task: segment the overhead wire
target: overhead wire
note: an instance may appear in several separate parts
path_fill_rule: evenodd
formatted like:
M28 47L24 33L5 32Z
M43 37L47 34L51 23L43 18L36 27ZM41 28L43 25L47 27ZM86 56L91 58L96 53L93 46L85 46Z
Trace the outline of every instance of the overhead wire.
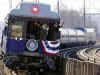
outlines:
M71 17L71 26L70 27L74 25L74 21L73 16L74 18L73 9L73 5L71 3L71 9L72 7L71 14L73 14L69 17ZM65 10L67 11L67 4L66 6L63 2L65 1L61 0L60 1L60 5L61 3L60 7Z
M62 0L59 0L59 4L60 2L59 7L61 8L65 8L66 10L67 7L63 2Z

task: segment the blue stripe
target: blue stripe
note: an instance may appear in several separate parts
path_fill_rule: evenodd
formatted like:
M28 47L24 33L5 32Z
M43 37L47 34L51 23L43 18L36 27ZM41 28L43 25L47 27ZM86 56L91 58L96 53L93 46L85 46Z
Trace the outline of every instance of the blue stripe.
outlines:
M73 29L78 29L84 32L86 32L85 28L81 27L76 27Z
M6 52L11 54L12 53L17 53L15 54L23 53L24 52L25 44L25 40L16 40L8 38L6 48Z

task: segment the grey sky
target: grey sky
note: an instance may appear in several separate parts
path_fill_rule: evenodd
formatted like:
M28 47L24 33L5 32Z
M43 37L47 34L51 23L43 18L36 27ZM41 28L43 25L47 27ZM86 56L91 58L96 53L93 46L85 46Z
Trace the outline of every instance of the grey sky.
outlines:
M69 9L77 10L78 11L82 11L83 9L83 4L84 0L60 0L60 4L61 2L60 6L63 7L63 4L65 6ZM85 1L86 5L86 12L91 12L94 13L92 12L97 13L100 9L100 0L85 0L86 2ZM0 0L0 10L1 8L0 13L0 20L3 20L4 18L10 10L9 7L9 0ZM55 10L56 8L57 0L39 0L40 2L45 3L51 4L54 8L52 9ZM19 0L11 0L13 1L13 5L12 6L14 7L21 1ZM29 2L34 0L25 0L23 1L28 1Z

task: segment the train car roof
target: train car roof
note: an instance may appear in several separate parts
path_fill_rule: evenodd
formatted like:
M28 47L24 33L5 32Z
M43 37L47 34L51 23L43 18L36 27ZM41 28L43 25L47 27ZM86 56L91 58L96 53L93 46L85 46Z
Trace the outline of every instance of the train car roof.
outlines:
M13 9L10 13L9 15L13 17L19 17L24 19L25 18L31 18L44 19L52 20L59 21L60 19L60 17L58 13L51 11L51 9L50 5L44 4L39 4L41 3L38 4L37 5L39 10L40 11L36 13L32 12L33 6L36 5L36 4L32 3L21 3L19 8Z

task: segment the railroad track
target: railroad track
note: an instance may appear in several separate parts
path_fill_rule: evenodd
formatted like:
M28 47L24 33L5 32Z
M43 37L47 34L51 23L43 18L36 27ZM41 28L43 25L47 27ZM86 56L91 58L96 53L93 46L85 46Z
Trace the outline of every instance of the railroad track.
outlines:
M90 46L77 46L79 47L75 47L69 48L61 49L59 53L59 56L66 58L74 58L75 57L77 52L84 49L92 47Z
M77 47L67 48L60 50L59 54L58 55L65 58L75 58L75 56L78 56L79 58L85 60L83 61L88 61L95 62L93 61L98 62L100 65L100 59L99 61L100 57L99 59L100 55L100 50L99 46L79 46ZM18 71L18 73L15 73L15 72L8 69L6 69L8 68L3 65L2 69L5 69L2 71L0 71L0 75L28 75L26 71ZM94 58L90 56L93 56L94 54L96 59L94 60ZM98 60L97 61L97 59L98 59ZM1 68L1 67L0 66L0 68ZM4 74L5 73L7 74Z
M80 50L77 52L77 56L81 59L85 61L87 61L95 63L100 64L100 46L98 45L99 46L94 46Z

